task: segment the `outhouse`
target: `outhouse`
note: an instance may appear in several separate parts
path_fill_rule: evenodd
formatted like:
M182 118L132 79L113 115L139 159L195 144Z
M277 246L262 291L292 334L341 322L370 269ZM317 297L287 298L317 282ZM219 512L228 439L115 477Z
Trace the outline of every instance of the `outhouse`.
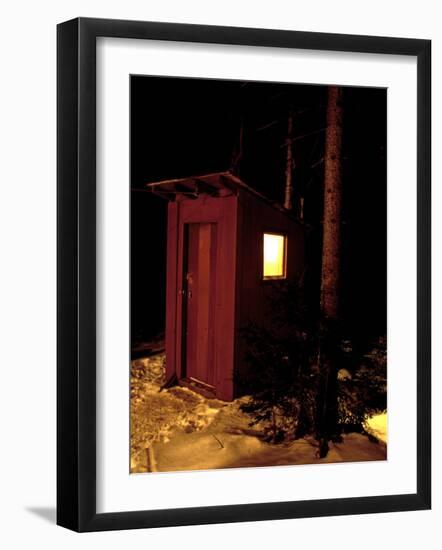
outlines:
M178 383L226 401L234 399L241 391L237 377L247 372L240 327L248 323L265 324L269 290L274 281L284 279L291 281L300 277L304 264L304 233L302 224L293 218L287 210L273 203L228 171L201 176L170 180L148 184L150 190L168 200L166 318L166 376L169 384Z

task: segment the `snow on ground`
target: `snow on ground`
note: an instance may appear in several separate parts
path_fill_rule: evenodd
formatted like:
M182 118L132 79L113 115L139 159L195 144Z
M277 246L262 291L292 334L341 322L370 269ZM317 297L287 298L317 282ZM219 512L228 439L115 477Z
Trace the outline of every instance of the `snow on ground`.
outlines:
M382 442L387 443L387 412L375 415L368 419L364 425L365 430L372 435Z
M163 353L153 356L132 361L131 369L131 472L196 470L218 468L228 468L375 460L386 460L386 427L382 438L383 419L374 417L368 431L380 439L378 443L361 434L354 433L345 435L342 444L331 444L330 451L325 459L318 459L316 442L312 437L275 445L262 441L259 427L249 428L250 418L239 409L241 398L229 403L214 399L208 399L186 388L177 386L163 390L165 357Z

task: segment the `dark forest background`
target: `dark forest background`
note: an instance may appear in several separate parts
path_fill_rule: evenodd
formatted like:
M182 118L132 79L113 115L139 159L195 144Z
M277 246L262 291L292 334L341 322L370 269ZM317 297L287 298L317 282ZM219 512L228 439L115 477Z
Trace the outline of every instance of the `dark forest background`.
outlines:
M131 330L133 343L150 340L164 331L165 318L166 242L167 202L145 191L145 183L230 169L233 152L238 150L241 122L243 126L243 154L239 167L240 179L281 204L284 196L287 119L289 108L294 112L293 133L296 139L292 145L295 161L294 190L305 197L305 222L309 224L308 251L309 291L319 297L322 220L323 164L327 86L135 76L131 76ZM343 168L343 229L341 315L348 334L361 351L379 336L386 333L386 89L352 88L344 89Z

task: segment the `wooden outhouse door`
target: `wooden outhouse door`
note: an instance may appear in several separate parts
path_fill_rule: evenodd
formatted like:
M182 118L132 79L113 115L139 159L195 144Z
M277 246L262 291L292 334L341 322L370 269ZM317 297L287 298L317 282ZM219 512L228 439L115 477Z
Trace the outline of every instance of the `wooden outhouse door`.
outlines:
M216 289L217 223L186 223L184 229L183 288L182 337L183 347L182 351L183 369L187 379L212 387L216 384L214 378L215 356L215 321Z
M237 197L234 193L223 197L202 195L196 199L180 196L168 206L167 275L166 310L166 383L179 383L200 392L214 395L218 398L226 401L233 400L234 381L236 292L237 222Z

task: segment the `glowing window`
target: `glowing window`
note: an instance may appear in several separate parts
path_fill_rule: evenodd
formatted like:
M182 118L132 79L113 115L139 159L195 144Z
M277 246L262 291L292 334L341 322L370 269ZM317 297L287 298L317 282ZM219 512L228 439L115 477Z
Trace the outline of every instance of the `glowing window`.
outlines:
M285 278L286 274L286 238L284 235L276 234L264 233L263 244L263 278L266 279Z

